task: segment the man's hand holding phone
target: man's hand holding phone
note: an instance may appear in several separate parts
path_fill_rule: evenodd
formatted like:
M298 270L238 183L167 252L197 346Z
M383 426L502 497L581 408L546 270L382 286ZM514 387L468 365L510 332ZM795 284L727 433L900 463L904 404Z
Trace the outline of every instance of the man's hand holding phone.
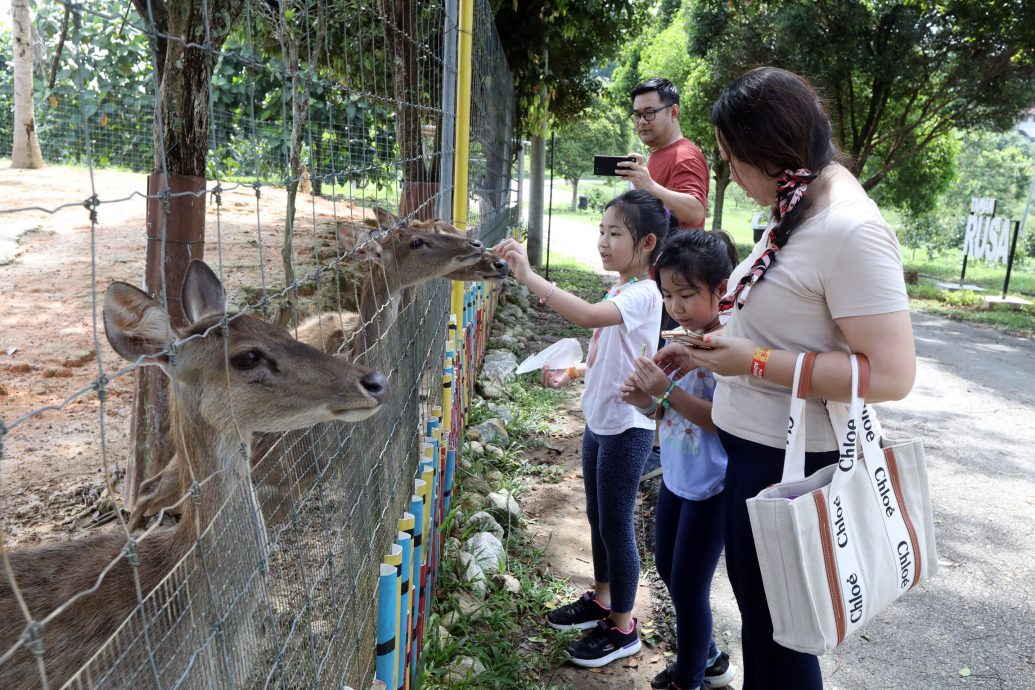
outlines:
M630 182L634 188L648 191L652 191L655 184L647 168L643 155L636 153L629 153L628 157L634 159L631 161L625 161L618 163L616 173L619 177Z

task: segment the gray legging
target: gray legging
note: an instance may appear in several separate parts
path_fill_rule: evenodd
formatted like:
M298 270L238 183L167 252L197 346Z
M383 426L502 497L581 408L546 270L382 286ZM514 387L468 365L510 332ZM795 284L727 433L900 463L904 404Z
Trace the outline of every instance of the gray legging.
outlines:
M587 515L590 523L595 582L609 583L612 609L619 614L631 611L634 604L639 575L639 562L633 518L640 476L647 456L651 449L654 434L652 430L634 428L615 435L599 435L586 428L584 432L582 449L584 486L586 494Z

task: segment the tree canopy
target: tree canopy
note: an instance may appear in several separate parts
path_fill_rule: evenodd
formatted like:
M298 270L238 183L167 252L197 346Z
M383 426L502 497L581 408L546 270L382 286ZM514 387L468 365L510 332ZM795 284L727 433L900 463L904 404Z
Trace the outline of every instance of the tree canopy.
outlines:
M625 153L620 127L602 108L597 107L586 112L576 121L563 126L557 130L552 159L555 173L572 183L572 210L576 210L578 193L578 185L581 178L592 172L594 154L621 155Z
M530 132L537 130L547 116L541 101L540 84L546 85L549 116L559 124L578 118L600 91L600 83L591 75L592 68L615 56L628 38L637 34L645 14L645 4L630 0L512 0L500 3L496 9L496 24L507 60L514 77L518 107L519 131Z
M751 65L777 65L808 77L826 100L838 142L851 159L850 166L868 191L885 184L882 194L895 203L919 210L930 205L952 179L945 171L955 166L954 146L947 140L955 129L989 128L1002 130L1014 124L1021 111L1035 100L1035 25L1026 2L976 3L965 0L933 1L847 0L843 2L727 2L723 0L700 0L691 6L690 51L709 63L711 92Z

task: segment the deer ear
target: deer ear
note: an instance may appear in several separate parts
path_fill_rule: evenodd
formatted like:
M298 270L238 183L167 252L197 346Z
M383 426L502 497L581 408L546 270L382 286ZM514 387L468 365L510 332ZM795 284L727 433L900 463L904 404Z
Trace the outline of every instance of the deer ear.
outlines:
M383 230L388 230L400 224L401 223L400 218L385 209L378 207L373 208L379 227Z
M343 253L349 253L354 252L354 259L361 261L371 261L380 260L382 249L380 244L367 230L354 225L341 225L337 230L339 246Z
M199 260L193 260L188 266L182 287L181 296L183 310L188 323L195 323L208 314L224 314L226 307L226 295L220 280L208 265Z
M106 291L103 314L106 336L113 349L126 360L133 362L140 360L145 364L161 364L168 361L167 356L161 353L174 341L175 335L168 315L163 307L141 290L124 282L113 282Z

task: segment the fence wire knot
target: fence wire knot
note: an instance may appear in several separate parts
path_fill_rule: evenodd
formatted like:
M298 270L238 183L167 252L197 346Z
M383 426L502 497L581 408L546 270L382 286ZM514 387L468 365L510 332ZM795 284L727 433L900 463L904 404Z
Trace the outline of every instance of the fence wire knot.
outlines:
M259 199L261 198L261 182L257 181L251 185L254 189L256 198Z
M221 207L222 203L221 195L222 191L221 185L218 182L212 190L212 195L215 201L217 207Z
M164 217L168 217L170 213L170 191L168 187L166 187L159 192L158 196Z
M94 388L97 393L98 399L101 403L105 403L107 400L107 394L108 392L107 385L110 381L109 377L101 373L94 382Z
M201 495L201 484L196 480L192 482L190 489L191 501L196 506L200 506L202 498Z
M136 539L131 536L128 540L124 551L125 551L127 561L134 567L138 567L140 562L137 549L138 543Z
M37 620L33 620L28 623L23 639L28 650L36 656L42 656L44 652L44 647L42 637L42 626Z
M97 210L101 202L96 194L95 194L83 202L83 206L89 211L89 216L91 224L96 224L98 219Z
M168 365L171 368L175 368L177 361L177 348L178 344L177 341L172 341L167 347L167 351Z

